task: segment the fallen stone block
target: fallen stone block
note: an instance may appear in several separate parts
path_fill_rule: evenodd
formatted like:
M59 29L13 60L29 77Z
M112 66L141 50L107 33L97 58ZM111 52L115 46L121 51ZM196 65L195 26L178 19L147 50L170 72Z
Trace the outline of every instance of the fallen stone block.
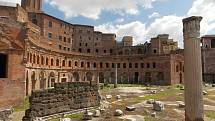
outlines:
M96 117L100 117L101 115L101 114L100 110L95 110L94 115L92 116Z
M135 107L131 106L126 106L126 110L129 111L135 111L137 109Z
M116 111L115 109L114 115L117 116L122 116L123 115L123 111L119 109L117 109Z
M155 101L153 104L153 109L156 111L163 111L164 109L164 104L163 103L159 101Z
M145 102L148 104L152 104L156 101L154 99L150 99Z

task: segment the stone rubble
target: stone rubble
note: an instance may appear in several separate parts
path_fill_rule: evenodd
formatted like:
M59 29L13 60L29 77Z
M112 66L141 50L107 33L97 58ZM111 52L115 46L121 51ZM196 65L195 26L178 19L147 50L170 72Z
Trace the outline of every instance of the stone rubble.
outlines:
M115 116L122 116L123 115L123 111L119 109L116 109L114 113Z
M55 84L55 88L51 89L35 91L33 91L31 96L29 99L30 105L30 109L26 110L25 115L23 118L23 121L28 121L34 118L35 117L41 117L60 113L65 112L76 110L78 109L82 109L90 107L95 107L100 105L100 96L98 91L98 87L95 83L95 86L88 82L70 82L68 83L57 83Z
M159 101L155 101L153 104L153 109L156 111L163 111L164 109L164 103Z

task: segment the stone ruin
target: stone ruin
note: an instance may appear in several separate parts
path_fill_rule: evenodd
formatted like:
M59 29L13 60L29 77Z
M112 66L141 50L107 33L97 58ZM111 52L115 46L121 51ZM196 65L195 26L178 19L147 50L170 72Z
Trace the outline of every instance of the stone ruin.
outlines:
M89 82L70 82L66 83L56 83L53 89L41 90L37 91L33 91L31 96L29 98L30 105L30 109L26 110L25 115L23 118L23 121L31 121L35 118L38 117L42 117L51 115L56 114L73 111L78 109L82 109L92 107L96 107L100 105L100 96L98 90L98 86L97 84L93 84Z

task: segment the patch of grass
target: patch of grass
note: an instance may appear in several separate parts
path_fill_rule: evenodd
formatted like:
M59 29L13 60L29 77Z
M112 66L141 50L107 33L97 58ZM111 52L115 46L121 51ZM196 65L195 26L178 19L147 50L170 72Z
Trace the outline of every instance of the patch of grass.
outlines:
M210 111L206 112L206 115L208 118L215 119L215 111Z
M82 118L82 114L78 113L76 114L74 114L66 115L65 118L76 119L81 119ZM60 119L61 118L57 118L49 120L50 121L59 121Z
M145 97L137 97L129 99L128 102L133 103L139 103L145 100L146 100L152 99L159 100L172 96L176 96L174 95L178 92L180 92L180 90L172 88L168 89L163 92L160 92L156 94L151 94L153 95L149 94L145 95Z
M82 118L82 114L78 113L77 114L73 114L65 116L66 118L77 119L81 119Z
M147 116L143 119L145 119L145 121L153 121L153 118L149 116Z
M29 109L29 104L30 106L29 101L29 97L26 97L20 105L14 107L14 111L17 112L25 111L25 110Z

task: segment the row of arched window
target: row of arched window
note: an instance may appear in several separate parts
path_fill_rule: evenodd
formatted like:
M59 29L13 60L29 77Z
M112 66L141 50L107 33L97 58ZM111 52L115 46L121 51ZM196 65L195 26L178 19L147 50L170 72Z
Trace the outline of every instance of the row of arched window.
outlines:
M146 63L114 63L92 62L93 63L89 62L79 61L74 61L74 67L79 67L84 68L86 64L87 69L88 68L92 68L90 67L97 68L156 68L156 66L157 66L155 62L149 63L150 62ZM28 61L31 63L41 65L54 66L71 67L72 67L72 62L71 60L67 61L65 60L55 59L37 55L35 54L29 53L28 56Z

